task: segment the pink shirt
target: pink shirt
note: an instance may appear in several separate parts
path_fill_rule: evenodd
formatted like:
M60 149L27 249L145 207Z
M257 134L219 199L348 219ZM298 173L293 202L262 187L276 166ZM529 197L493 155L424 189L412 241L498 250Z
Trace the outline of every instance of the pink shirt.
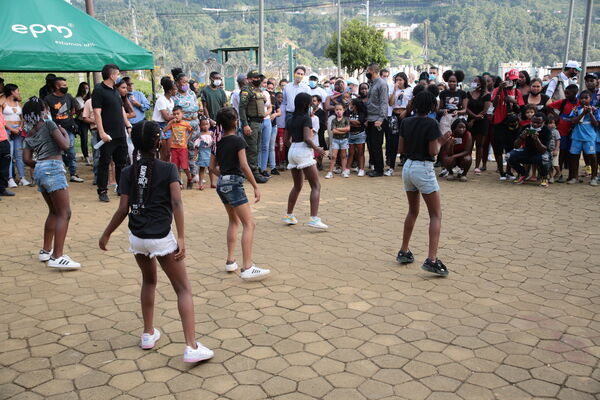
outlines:
M4 117L2 113L0 113L0 142L8 140L8 137L5 126L5 121Z

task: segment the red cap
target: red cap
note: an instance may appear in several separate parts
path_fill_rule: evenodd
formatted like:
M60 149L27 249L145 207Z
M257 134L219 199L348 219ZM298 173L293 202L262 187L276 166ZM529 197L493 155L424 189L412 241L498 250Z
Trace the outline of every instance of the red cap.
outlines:
M515 80L519 79L519 71L516 69L512 69L508 71L506 75L506 79L511 80Z

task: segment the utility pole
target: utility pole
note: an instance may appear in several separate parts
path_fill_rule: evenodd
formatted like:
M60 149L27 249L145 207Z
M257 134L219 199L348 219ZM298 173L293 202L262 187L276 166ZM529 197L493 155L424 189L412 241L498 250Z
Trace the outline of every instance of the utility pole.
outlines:
M131 11L132 27L134 39L134 42L138 45L139 45L138 34L136 22L135 9L135 7L131 7Z
M567 22L567 29L565 46L563 67L567 65L568 59L569 51L572 26L575 0L570 0L569 12Z
M338 10L337 37L337 62L338 76L341 76L342 71L341 62L341 27L342 21L341 4L341 0L338 0L338 7L337 12Z
M586 87L583 83L583 79L587 71L587 64L591 26L592 22L593 0L588 0L587 3L586 14L585 27L585 31L583 39L583 48L582 65L582 69L579 80L580 84L580 90L582 90Z
M366 0L366 5L365 3L366 9L366 24L368 27L369 23L369 19L370 5L370 0Z
M264 57L263 59L264 51L264 0L259 0L259 40L258 65L259 73L263 74L263 67L264 67L263 63Z

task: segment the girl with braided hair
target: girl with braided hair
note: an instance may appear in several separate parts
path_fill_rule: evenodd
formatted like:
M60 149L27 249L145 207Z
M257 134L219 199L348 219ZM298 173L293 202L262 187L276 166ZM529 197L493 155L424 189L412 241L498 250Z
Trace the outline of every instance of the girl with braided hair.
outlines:
M121 197L119 206L99 241L99 247L104 251L111 235L129 214L129 234L130 248L142 273L141 299L144 328L140 345L144 349L151 349L160 338L160 331L153 326L154 300L157 278L156 258L168 277L177 295L179 312L182 322L186 346L183 358L184 362L196 362L212 358L215 353L195 340L195 330L194 309L190 284L185 269L184 216L179 175L177 168L174 164L156 159L161 132L158 122L142 120L134 125L131 136L134 147L133 164L123 170L118 188ZM177 240L170 229L174 213L177 232Z
M23 155L25 164L34 169L34 178L40 192L48 206L49 212L44 227L44 234L43 247L39 253L39 261L48 262L48 267L66 270L81 268L80 264L72 260L63 253L63 249L71 215L68 186L61 152L69 150L70 140L67 131L53 122L47 104L37 97L31 97L23 107L24 125L27 136L24 141Z

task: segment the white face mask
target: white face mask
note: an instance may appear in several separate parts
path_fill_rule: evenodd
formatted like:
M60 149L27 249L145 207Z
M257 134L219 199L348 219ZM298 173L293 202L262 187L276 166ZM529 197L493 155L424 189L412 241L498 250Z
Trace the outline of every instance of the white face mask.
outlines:
M475 89L476 88L479 86L478 83L474 82L471 83L471 88Z
M213 85L217 87L221 85L222 81L219 79L213 81Z

